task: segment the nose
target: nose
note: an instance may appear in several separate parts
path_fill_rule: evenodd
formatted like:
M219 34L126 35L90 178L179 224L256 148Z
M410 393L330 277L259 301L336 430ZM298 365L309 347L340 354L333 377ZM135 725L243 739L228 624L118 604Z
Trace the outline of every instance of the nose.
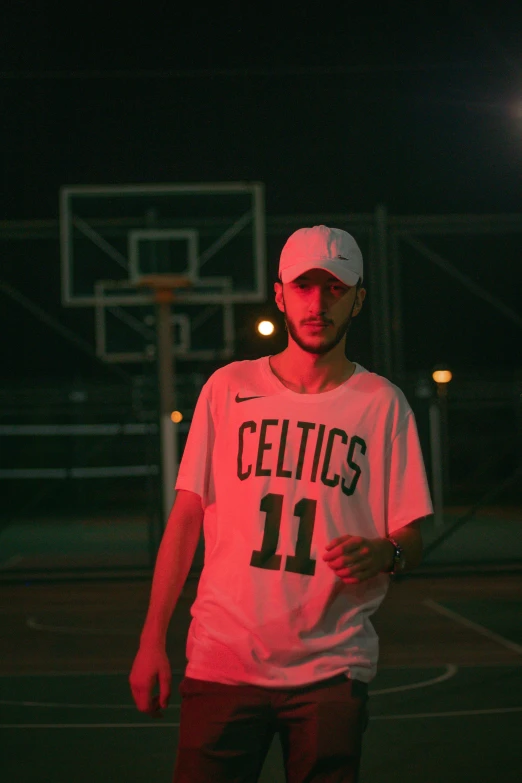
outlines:
M315 286L311 289L308 304L309 318L315 318L319 320L325 318L328 310L328 291L324 290L321 286Z

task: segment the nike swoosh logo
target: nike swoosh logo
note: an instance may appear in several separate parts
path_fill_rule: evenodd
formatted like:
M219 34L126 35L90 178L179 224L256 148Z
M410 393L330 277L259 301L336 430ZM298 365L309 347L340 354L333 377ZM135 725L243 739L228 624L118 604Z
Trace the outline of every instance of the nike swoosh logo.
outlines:
M253 399L259 398L265 396L263 395L252 396L246 397L240 397L238 393L235 398L235 401L238 403Z

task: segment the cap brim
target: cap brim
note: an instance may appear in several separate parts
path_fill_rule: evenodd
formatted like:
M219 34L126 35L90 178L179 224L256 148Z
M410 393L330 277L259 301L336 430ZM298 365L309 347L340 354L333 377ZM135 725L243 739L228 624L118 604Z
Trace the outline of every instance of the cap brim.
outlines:
M357 273L347 269L336 259L325 259L324 261L318 260L314 263L308 260L297 263L283 270L280 274L282 283L290 282L311 269L322 269L328 271L346 285L356 285L360 277Z

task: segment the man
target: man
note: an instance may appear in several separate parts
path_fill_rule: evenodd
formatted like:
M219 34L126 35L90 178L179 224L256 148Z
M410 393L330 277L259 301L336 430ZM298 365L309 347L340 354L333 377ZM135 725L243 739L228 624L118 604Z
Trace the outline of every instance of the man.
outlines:
M358 777L362 739L368 720L368 685L376 673L379 641L369 618L384 600L391 571L415 568L423 556L419 520L433 513L414 416L402 391L388 380L345 358L346 333L364 303L362 255L353 237L339 229L317 226L298 230L290 236L281 253L275 300L285 318L289 343L281 353L252 361L233 362L212 374L199 396L176 482L177 495L158 554L148 612L129 682L139 710L155 715L168 704L171 672L165 650L166 628L186 579L204 520L205 556L187 642L187 668L179 689L182 696L178 753L174 777L176 783L256 782L275 732L280 735L288 783L355 781ZM151 694L159 679L160 699Z

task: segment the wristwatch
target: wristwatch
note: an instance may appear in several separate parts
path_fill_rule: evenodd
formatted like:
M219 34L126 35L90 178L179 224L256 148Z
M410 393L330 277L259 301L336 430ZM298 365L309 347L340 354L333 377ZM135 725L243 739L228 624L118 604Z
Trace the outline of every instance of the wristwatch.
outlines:
M394 574L398 573L404 570L406 565L406 561L404 551L400 544L394 539L390 536L387 536L387 538L392 544L394 548L394 553L393 562L391 568L387 570L387 573Z

